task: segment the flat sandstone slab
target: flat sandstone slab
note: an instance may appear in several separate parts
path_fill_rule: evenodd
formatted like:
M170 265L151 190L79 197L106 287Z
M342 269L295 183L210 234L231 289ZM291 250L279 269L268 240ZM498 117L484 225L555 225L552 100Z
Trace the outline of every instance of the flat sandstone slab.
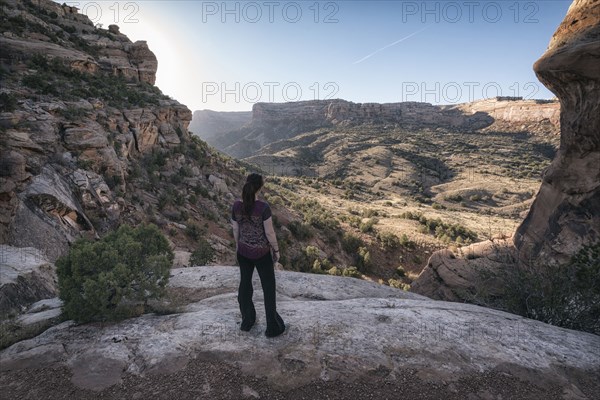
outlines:
M218 294L189 305L183 313L167 315L148 315L109 325L90 324L76 327L71 321L55 326L36 338L18 343L0 352L1 367L4 372L43 367L69 367L72 372L72 383L79 387L99 391L122 381L126 374L150 376L174 373L183 369L193 360L218 360L241 369L247 375L262 378L280 390L291 390L312 381L346 381L377 372L393 378L407 369L417 370L421 378L432 380L454 380L473 374L502 371L515 376L541 377L568 386L572 384L563 370L594 371L600 364L600 336L564 329L502 312L467 304L434 301L418 295L352 278L315 275L284 271L276 271L279 301L278 309L289 329L277 339L264 337L265 324L260 285L255 281L255 303L259 318L250 332L239 331L240 315L236 298L239 267L210 267L174 269L170 287L195 287L199 290L222 289Z

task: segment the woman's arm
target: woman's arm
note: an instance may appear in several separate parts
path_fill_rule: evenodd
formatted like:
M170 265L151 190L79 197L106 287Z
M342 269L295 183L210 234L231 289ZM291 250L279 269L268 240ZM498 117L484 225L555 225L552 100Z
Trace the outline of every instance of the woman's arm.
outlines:
M234 239L236 244L236 252L238 248L239 234L239 226L236 220L231 220L233 232Z
M274 263L279 259L279 249L277 240L273 225L272 218L270 217L263 221L263 224L266 236L273 251L274 255Z

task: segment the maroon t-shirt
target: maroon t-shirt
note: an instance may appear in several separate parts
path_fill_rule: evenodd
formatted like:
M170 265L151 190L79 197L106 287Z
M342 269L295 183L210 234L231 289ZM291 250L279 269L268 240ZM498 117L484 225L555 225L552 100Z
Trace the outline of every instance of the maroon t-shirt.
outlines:
M272 213L269 204L260 200L256 200L250 216L243 214L243 201L237 200L232 207L232 214L231 219L239 224L238 252L243 256L250 259L258 259L266 255L270 250L270 246L264 228L263 222L272 216Z

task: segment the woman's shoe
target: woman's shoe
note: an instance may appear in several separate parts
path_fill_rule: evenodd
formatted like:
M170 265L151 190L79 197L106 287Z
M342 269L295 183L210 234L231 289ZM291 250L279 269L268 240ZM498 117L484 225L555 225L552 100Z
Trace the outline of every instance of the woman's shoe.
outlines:
M244 322L244 321L241 323L240 330L245 331L250 331L255 322L255 320L254 320L250 322Z
M283 334L286 330L286 326L284 325L282 330L281 330L278 332L273 332L265 331L265 336L270 338L279 336L279 335Z

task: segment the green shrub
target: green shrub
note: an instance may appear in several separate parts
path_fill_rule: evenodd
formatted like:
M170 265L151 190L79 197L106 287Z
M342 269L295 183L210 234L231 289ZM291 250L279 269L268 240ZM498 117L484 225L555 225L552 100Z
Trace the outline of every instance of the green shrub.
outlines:
M314 259L318 257L319 255L319 250L317 247L313 246L307 246L305 250L305 253L307 257Z
M361 223L359 227L360 231L364 233L373 232L373 229L374 225L378 223L378 219L376 218L370 218L365 222Z
M110 189L113 190L119 185L122 184L122 179L121 175L115 175L105 174L104 177L105 182Z
M439 218L434 219L430 219L419 213L406 212L399 215L402 218L418 221L422 225L419 230L419 232L432 234L437 238L445 242L456 241L460 238L460 243L469 243L474 242L477 238L477 234L473 231L459 224L446 223Z
M459 194L452 194L450 195L443 196L446 201L456 202L460 202L463 201L463 197Z
M203 186L198 185L193 188L194 192L199 195L205 198L207 198L210 196L209 193L208 189Z
M357 266L359 270L365 272L370 268L371 264L371 257L370 253L366 247L360 247L358 250L357 256L356 258Z
M398 266L396 269L396 274L400 277L405 277L406 275L406 273L403 266Z
M346 217L346 219L349 225L355 228L359 228L362 222L362 220L360 217L353 215L349 215L351 216Z
M342 270L336 266L333 266L327 271L329 275L334 275L338 276L342 274Z
M12 94L6 93L0 93L0 112L10 112L14 111L17 107L17 101L16 97Z
M358 250L358 248L364 246L363 240L359 237L351 233L346 232L343 237L341 243L343 250L349 253L356 253Z
M141 301L145 305L149 299L159 298L163 293L169 278L169 273L174 257L167 240L154 225L142 225L136 228L123 225L116 231L95 242L84 240L77 241L66 256L59 258L56 263L60 296L63 301L63 312L67 318L80 322L115 320L132 315L134 309L133 305L139 306Z
M342 271L342 276L352 277L356 278L360 278L362 276L361 274L356 267L352 266L345 268Z
M585 331L600 335L600 243L595 245L584 247L565 265L545 265L535 264L527 266L520 265L506 270L504 278L505 289L501 307L512 313L566 328Z
M400 240L397 235L394 234L390 232L379 232L377 235L378 240L380 241L383 248L387 250L392 249L398 248L400 244Z
M190 258L190 266L195 266L197 265L202 266L212 261L215 254L214 250L208 242L203 238L198 238L198 246L196 250L192 254Z
M203 232L202 228L198 225L197 224L192 222L192 223L187 224L185 232L187 236L194 240L199 240Z
M296 221L291 221L287 226L290 231L297 239L301 240L305 240L310 238L313 234L310 225Z
M327 274L328 268L331 268L329 263L324 264L319 259L315 260L312 267L310 271L311 273L322 274Z
M388 286L396 288L401 289L406 291L410 289L410 285L409 285L405 283L400 280L392 279L390 278L388 281Z
M304 222L318 229L335 231L339 230L339 221L332 216L330 212L321 206L316 200L310 199L302 199L293 203L291 207L303 213Z
M171 175L170 180L172 184L177 185L181 184L183 181L183 176L177 173L173 173L175 174Z
M375 216L379 216L379 212L377 210L371 209L367 209L366 211L365 209L363 216L367 218L373 217Z
M416 246L415 242L413 241L404 233L405 234L402 234L399 240L400 245L405 248L408 249L414 249Z

